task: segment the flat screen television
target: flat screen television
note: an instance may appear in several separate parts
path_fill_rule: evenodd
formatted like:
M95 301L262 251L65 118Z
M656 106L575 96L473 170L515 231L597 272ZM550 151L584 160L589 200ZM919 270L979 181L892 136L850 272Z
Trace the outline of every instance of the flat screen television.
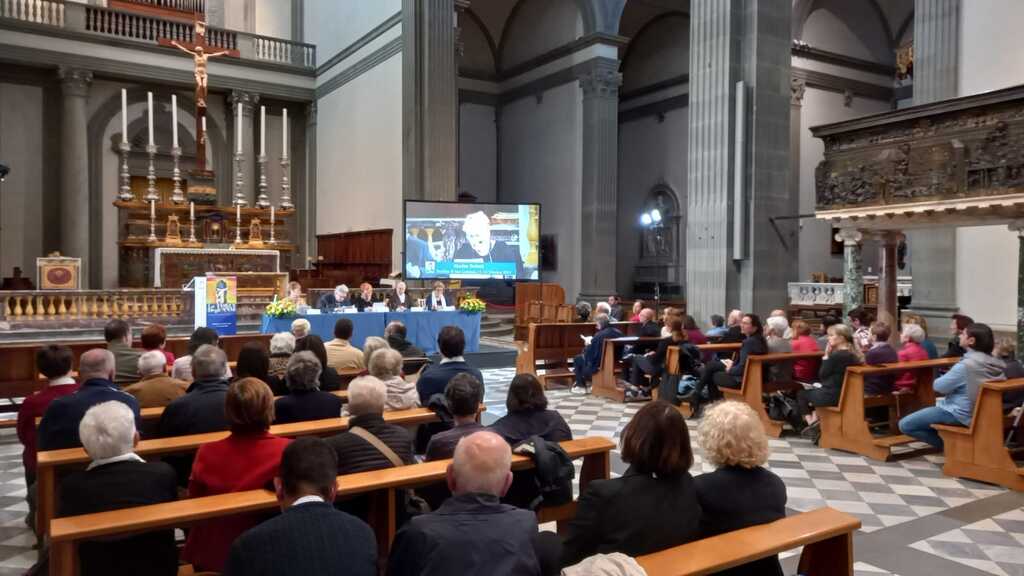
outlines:
M538 278L540 232L540 204L502 204L468 203L406 200L404 206L404 229L405 233L404 270L406 278L423 279L474 279L529 280Z

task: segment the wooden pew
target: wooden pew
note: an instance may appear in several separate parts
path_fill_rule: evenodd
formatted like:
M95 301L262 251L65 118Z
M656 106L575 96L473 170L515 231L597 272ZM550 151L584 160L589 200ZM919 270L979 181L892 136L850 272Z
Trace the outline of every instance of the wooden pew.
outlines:
M820 359L824 353L820 351L800 353L783 353L748 356L740 388L736 389L726 388L719 388L725 399L741 401L747 404L757 412L767 434L776 438L781 436L784 422L773 420L768 415L764 401L764 394L787 388L792 388L792 382L787 384L767 382L769 374L769 365L778 362L790 362L803 359Z
M716 353L731 352L734 358L738 353L742 345L741 343L711 343L697 346L698 350ZM669 347L666 357L666 365L665 370L666 376L671 375L680 375L679 355L681 352L678 347ZM692 413L692 408L689 403L683 402L678 407L680 411L685 417L689 417Z
M274 510L279 506L274 494L267 490L252 490L86 515L56 519L52 521L50 537L51 574L58 576L74 576L78 569L77 545L80 541L190 525L194 522L246 512ZM451 460L440 460L392 468L338 476L338 498L370 494L370 524L376 534L380 556L386 558L396 531L395 516L401 490L442 482ZM610 477L610 452L615 446L611 440L601 437L588 437L560 443L570 457L583 459L580 481L581 492L590 481ZM576 502L561 506L541 509L538 515L539 522L565 521L575 517ZM512 469L516 471L533 468L532 459L519 455L512 455Z
M562 378L571 378L573 374L569 367L569 362L584 350L584 342L581 336L593 336L596 332L596 324L591 323L531 323L528 328L527 338L525 342L517 342L518 352L516 363L517 373L528 373L537 377L546 388L549 379ZM625 322L611 324L628 336L637 324ZM538 362L543 364L539 367L545 370L544 375L538 375Z
M81 447L39 452L37 456L37 531L41 534L47 533L56 505L58 470L65 470L76 466L81 467L91 460ZM135 447L135 453L145 459L170 454L184 454L196 452L203 444L223 439L229 435L228 430L208 433L143 440ZM270 427L269 433L282 437L327 436L348 430L349 417L339 417L335 418L274 425ZM435 413L427 408L415 408L407 410L384 412L384 420L391 424L411 426L438 421Z
M707 538L635 558L649 576L683 576L711 574L802 546L798 572L806 575L853 576L853 532L861 527L860 520L849 514L827 507L787 517L770 523L750 527Z
M622 374L624 379L628 381L628 374L623 375L623 364L620 356L616 354L616 348L621 348L627 345L646 344L655 344L662 338L658 337L639 337L633 336L605 340L600 368L591 378L593 394L607 398L617 402L624 402L625 389L618 386L617 381Z
M816 408L821 422L821 436L819 444L822 448L831 448L857 453L870 458L883 461L892 460L892 447L909 444L915 440L908 436L894 433L878 436L873 435L865 418L865 408L893 405L896 401L913 403L916 408L934 405L933 379L936 369L952 367L960 358L943 358L939 359L889 364L877 366L852 366L847 369L838 406ZM908 371L916 372L916 384L913 393L898 398L894 395L864 397L864 378L869 375L900 374Z
M1018 466L1005 444L1005 422L1003 412L1003 395L1007 393L1024 389L1024 378L1006 381L983 383L975 406L970 427L938 424L931 426L938 431L944 443L945 461L943 472L949 476L967 478L1000 485L1013 490L1024 491L1024 468Z

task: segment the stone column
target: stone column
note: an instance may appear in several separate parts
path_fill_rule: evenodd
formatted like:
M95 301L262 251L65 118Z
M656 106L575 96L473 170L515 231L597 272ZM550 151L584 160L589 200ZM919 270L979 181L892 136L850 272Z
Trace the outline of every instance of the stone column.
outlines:
M913 88L914 104L923 104L957 97L958 56L959 46L959 15L962 0L915 0L914 25L914 83ZM913 287L912 309L926 318L935 337L942 339L949 335L947 328L951 314L958 311L956 293L956 229L951 227L907 231Z
M844 278L843 301L843 312L844 318L853 309L863 304L863 280L862 247L861 243L863 239L862 233L858 230L850 228L842 228L836 235L836 240L844 243Z
M1017 339L1016 356L1018 360L1024 357L1024 221L1018 221L1013 223L1009 226L1010 230L1017 232L1019 245L1018 260L1019 267L1018 272L1017 313Z
M63 97L61 132L61 163L60 167L61 181L61 252L65 256L82 258L80 274L83 288L89 288L89 259L91 209L89 198L88 126L88 96L92 78L92 71L63 67L58 68Z
M316 236L317 176L317 104L315 100L306 106L306 177L305 192L302 203L298 208L304 216L300 242L304 244L303 252L307 258L311 257L315 258L317 249ZM302 262L302 267L309 267L309 262Z
M455 200L457 196L457 153L458 121L455 0L403 0L403 195L407 198L416 198L432 200Z
M899 242L904 238L901 233L894 231L884 231L877 235L879 246L879 278L877 319L887 324L892 330L889 342L898 345L899 341L899 333L897 287L897 249Z
M603 299L616 292L617 175L618 159L618 88L621 82L621 75L618 71L619 61L601 58L593 60L593 66L579 78L583 96L581 243L581 297L588 299Z
M242 106L242 153L243 165L242 169L244 182L243 187L243 195L249 206L254 206L256 198L256 185L258 177L258 168L256 164L255 129L254 112L259 102L259 94L234 89L228 97L230 105L231 117L230 125L234 126L230 144L232 158L237 152L237 131L240 127L236 125L237 119L237 107ZM237 167L233 166L232 183L234 180L234 171Z

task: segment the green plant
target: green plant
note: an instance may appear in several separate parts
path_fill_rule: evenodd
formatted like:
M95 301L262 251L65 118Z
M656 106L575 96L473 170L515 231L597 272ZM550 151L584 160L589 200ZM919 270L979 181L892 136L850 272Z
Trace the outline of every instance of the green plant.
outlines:
M296 306L295 302L289 299L275 299L275 300L268 304L265 309L268 316L280 318L292 316L296 314Z
M462 312L479 313L486 310L486 303L478 298L471 297L465 299L460 303L459 308Z

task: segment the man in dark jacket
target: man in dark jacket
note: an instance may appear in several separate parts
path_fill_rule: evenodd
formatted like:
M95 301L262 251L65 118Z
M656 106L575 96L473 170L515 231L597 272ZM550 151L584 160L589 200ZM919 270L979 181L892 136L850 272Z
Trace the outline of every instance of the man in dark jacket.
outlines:
M229 426L225 413L225 400L228 388L227 374L227 362L225 353L216 346L202 344L192 357L192 369L195 380L189 388L187 393L172 402L165 409L158 423L158 436L163 437L187 435L227 430ZM181 486L187 485L191 470L192 456L185 456L164 458L177 469Z
M611 318L605 314L598 314L595 318L595 323L597 327L597 332L586 346L582 354L574 358L573 368L576 382L571 390L577 393L589 393L588 381L600 368L604 347L605 339L622 337L622 333L616 328L611 326Z
M373 531L361 520L334 508L333 504L336 494L337 457L334 451L324 440L313 437L303 437L292 442L283 452L278 475L274 480L275 491L283 513L247 531L234 542L224 572L225 576L268 576L282 574L342 574L352 576L376 576L377 545Z
M401 321L392 321L385 327L384 336L391 348L399 351L403 358L421 358L426 357L426 353L422 350L407 340L407 332L406 327Z
M541 575L541 563L536 550L538 535L536 516L533 512L500 503L499 498L505 494L512 481L510 447L499 435L484 431L467 436L460 441L447 472L447 483L453 494L436 512L412 518L395 536L387 572L392 576L418 575L425 576L460 574L502 574Z
M416 383L421 405L426 407L432 395L443 393L448 383L453 376L459 373L467 372L474 376L478 381L483 382L483 377L481 372L467 363L463 357L465 345L465 335L459 326L444 326L438 336L438 346L443 358L438 365L427 366Z
M387 396L386 386L380 380L372 378L358 378L351 383L348 390L349 399L347 407L350 415L349 430L326 439L327 443L335 450L338 458L338 475L392 467L396 465L385 452L377 448L372 441L366 439L357 429L367 432L381 442L404 464L411 464L415 462L412 451L412 437L408 430L400 426L385 423L382 416Z
M640 324L638 337L655 338L661 338L661 326L655 321L656 314L654 310L650 308L643 308L638 315ZM641 355L647 352L656 350L658 342L651 342L649 343L638 343L633 346L632 350L633 354Z
M335 309L352 305L349 299L349 289L344 283L336 286L333 292L322 295L317 304L322 313L329 313L334 311Z
M79 372L82 383L78 391L72 394L55 399L48 407L39 425L37 437L38 450L42 451L76 447L81 446L79 435L79 424L88 409L97 404L111 400L125 403L132 411L136 420L136 428L139 424L139 405L135 398L118 389L112 381L115 371L115 357L110 351L101 349L92 349L83 354L79 362Z

